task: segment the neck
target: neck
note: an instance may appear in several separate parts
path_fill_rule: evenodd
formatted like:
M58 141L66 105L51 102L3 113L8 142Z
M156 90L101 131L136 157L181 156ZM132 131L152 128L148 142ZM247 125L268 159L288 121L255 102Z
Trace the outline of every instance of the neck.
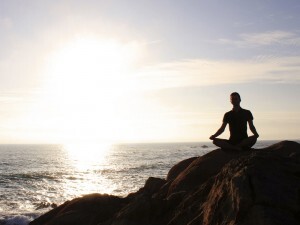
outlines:
M238 106L233 106L233 111L239 111L241 109L240 105L236 105Z

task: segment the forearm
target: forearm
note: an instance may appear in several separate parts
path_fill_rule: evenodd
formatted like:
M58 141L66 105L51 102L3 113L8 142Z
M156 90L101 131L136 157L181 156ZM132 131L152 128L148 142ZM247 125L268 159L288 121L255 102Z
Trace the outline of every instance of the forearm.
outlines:
M210 137L211 140L213 140L217 137L224 132L225 129L227 124L225 123L224 122L220 128L219 128L215 134Z
M212 136L217 137L223 133L224 131L225 130L221 128Z
M257 137L259 137L259 134L257 132L255 127L254 126L250 126L250 129L253 134Z

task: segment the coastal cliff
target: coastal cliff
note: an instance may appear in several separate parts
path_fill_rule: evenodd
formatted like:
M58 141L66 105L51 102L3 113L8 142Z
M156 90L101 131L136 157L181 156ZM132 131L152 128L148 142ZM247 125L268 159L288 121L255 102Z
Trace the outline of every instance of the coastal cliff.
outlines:
M283 141L266 148L240 152L217 149L205 155L184 160L173 166L165 179L150 177L140 190L123 198L115 196L102 194L91 194L66 202L31 222L30 225L164 225L194 225L198 224L205 225L254 225L292 225L300 224L300 144L292 141Z

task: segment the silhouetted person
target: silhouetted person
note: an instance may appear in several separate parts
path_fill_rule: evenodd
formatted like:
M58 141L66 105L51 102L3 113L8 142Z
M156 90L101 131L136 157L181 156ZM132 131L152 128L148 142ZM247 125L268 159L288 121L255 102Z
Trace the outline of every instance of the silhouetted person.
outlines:
M219 147L225 149L230 149L239 150L250 149L256 142L259 136L254 126L252 113L248 110L241 108L240 105L241 100L240 96L236 91L230 95L230 100L233 106L233 109L225 114L224 116L222 125L216 133L210 137L214 144ZM217 138L219 135L223 133L227 125L229 123L230 135L229 140ZM253 134L253 136L248 137L247 130L247 122L250 129Z

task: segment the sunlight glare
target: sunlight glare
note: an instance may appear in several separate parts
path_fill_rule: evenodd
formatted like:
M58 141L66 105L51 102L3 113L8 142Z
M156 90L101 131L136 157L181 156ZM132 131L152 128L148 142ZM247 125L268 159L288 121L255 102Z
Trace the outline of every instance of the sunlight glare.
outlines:
M100 165L105 164L107 155L108 155L112 145L111 144L102 142L103 143L97 142L99 143L93 142L73 142L75 143L64 144L64 148L67 153L69 158L73 164L74 167L81 171L83 171L97 167Z
M125 44L112 40L104 40L92 38L80 38L66 44L63 48L52 54L48 61L45 92L47 96L43 99L54 111L58 128L58 134L62 138L64 143L71 143L74 141L111 141L118 138L118 111L116 107L120 99L124 99L128 91L134 85L130 79L131 71L138 56L138 45L133 43Z

